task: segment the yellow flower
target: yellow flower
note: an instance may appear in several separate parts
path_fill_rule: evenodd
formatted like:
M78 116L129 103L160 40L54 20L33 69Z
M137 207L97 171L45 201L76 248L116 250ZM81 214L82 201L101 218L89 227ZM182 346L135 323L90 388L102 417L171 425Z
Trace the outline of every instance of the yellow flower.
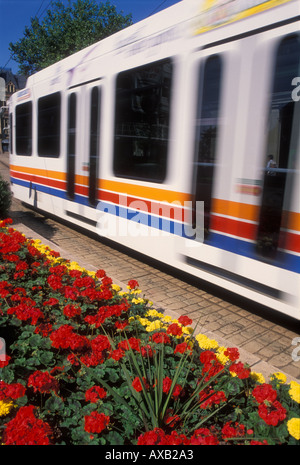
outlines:
M298 403L300 403L300 384L295 381L291 381L290 383L290 387L289 392L291 398Z
M280 372L275 372L277 373L273 373L273 374L270 378L270 380L277 380L279 383L284 384L287 380L286 376L284 376L286 375Z
M132 301L135 305L136 304L144 303L144 299L140 298L136 299L137 298L133 298Z
M289 434L297 440L299 440L300 438L300 418L292 418L287 422L287 426Z
M111 286L113 290L116 290L114 291L119 292L121 289L121 287L115 284L112 284Z
M148 319L139 317L137 317L138 321L144 326L150 325L151 323Z
M4 400L2 401L0 401L0 416L4 416L8 414L13 407L14 405L12 401Z
M163 323L159 320L156 320L152 322L148 325L147 324L146 331L148 331L149 332L160 329L163 327Z
M201 334L198 334L195 338L197 341L201 349L207 349L218 348L218 344L216 340L210 339L205 335Z
M256 381L261 384L265 383L265 379L263 375L261 373L257 373L252 371L251 370L250 377Z
M225 347L219 346L221 347L218 347L216 355L218 361L224 365L226 364L229 359L229 357L227 356L225 356L224 352L225 352L227 348Z
M182 329L183 334L188 334L188 335L193 333L193 328L191 327L187 327L183 326Z
M160 318L164 318L164 315L156 310L155 309L151 309L147 311L146 316L148 316Z

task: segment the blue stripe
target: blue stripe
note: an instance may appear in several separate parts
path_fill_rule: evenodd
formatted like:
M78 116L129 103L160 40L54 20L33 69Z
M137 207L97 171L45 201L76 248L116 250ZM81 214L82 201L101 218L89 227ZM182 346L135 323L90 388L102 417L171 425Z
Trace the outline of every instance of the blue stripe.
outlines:
M97 208L99 211L114 215L118 217L122 218L150 227L172 234L187 238L191 238L185 233L184 224L165 218L152 216L151 214L140 211L135 210L125 207L100 201L98 204Z
M255 250L255 244L245 241L241 239L234 238L222 235L214 232L209 234L209 240L205 243L208 245L224 250L249 258L261 261L264 259L258 255ZM289 253L278 251L275 260L270 261L270 265L285 269L293 272L300 273L300 256L294 255Z

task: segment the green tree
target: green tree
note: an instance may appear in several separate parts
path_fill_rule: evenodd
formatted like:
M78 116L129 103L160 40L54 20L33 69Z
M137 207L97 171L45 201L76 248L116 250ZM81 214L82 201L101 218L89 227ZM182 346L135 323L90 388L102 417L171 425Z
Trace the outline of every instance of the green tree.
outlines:
M28 76L118 31L132 24L132 15L123 15L123 12L118 13L115 6L108 1L99 3L95 0L76 0L71 4L70 0L67 7L60 0L52 2L50 7L47 11L45 17L40 21L38 17L31 18L31 25L25 27L24 35L21 39L14 43L9 43L9 49L12 54L12 58L19 64L19 72Z

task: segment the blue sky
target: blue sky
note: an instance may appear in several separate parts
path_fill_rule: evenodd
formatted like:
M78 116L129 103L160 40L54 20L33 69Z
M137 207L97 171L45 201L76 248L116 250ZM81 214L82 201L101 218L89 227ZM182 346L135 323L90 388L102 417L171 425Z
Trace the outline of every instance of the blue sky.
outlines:
M51 2L50 0L0 0L0 16L1 20L0 37L0 69L3 67L11 68L14 73L18 73L18 64L10 59L10 54L8 48L10 42L15 42L22 38L24 34L25 26L30 26L30 18L36 16L43 18L44 15ZM159 11L179 2L179 0L111 0L111 3L115 5L118 12L122 11L126 14L132 13L133 23L137 22L145 18L155 12ZM68 5L68 0L62 0L64 4Z

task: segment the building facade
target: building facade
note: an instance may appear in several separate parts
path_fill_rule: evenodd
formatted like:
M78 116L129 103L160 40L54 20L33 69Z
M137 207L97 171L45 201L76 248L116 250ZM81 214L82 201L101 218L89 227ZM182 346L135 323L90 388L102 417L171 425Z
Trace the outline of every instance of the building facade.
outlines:
M8 102L11 95L15 92L24 88L26 84L26 77L21 75L17 75L13 74L11 68L4 68L0 70L0 153L5 152L9 150L9 117Z

